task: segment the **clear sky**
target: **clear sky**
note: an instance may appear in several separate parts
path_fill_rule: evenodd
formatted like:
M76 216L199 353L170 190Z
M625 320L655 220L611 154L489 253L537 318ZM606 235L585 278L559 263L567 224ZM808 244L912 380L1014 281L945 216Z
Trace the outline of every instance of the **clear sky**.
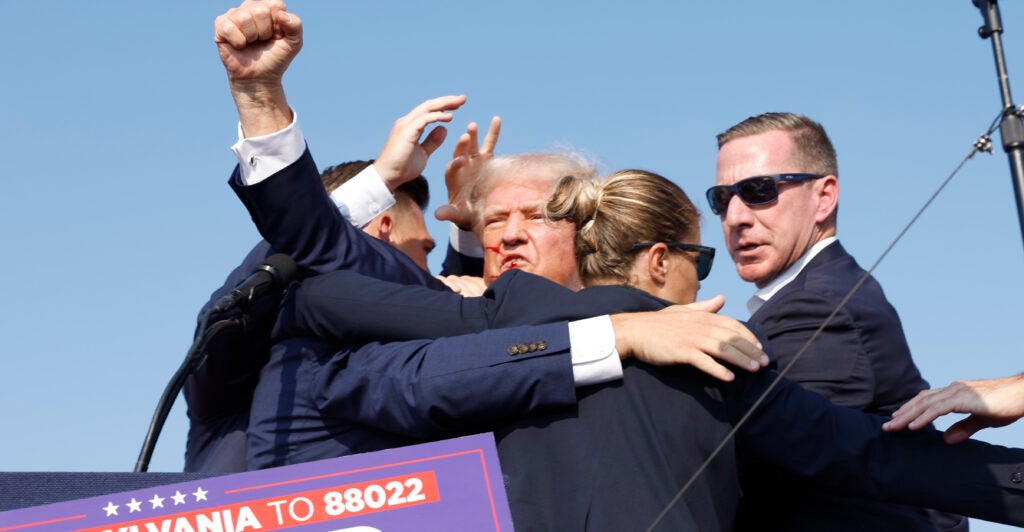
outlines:
M450 126L454 133L500 113L505 125L498 153L574 148L595 155L606 171L637 166L669 176L688 191L705 213L704 241L721 252L701 295L726 294L728 314L744 319L751 288L738 278L724 250L720 228L701 197L715 177L715 134L748 116L767 111L801 111L826 125L839 153L842 195L838 236L864 267L872 265L998 114L1000 102L990 42L976 36L982 18L969 0L882 2L680 2L656 1L617 2L392 2L353 0L341 2L294 2L289 8L305 20L305 47L284 81L319 166L376 156L394 120L428 97L465 93L469 100ZM237 119L212 39L213 19L235 4L221 0L203 2L5 2L7 44L0 48L3 191L0 195L0 239L5 259L5 300L0 315L3 368L0 372L0 471L131 471L156 401L190 345L197 309L259 238L243 207L227 186ZM880 265L875 274L899 311L916 360L927 379L936 387L960 378L996 377L1024 370L1020 314L1024 309L1024 250L1006 158L996 136L996 153L976 155ZM1001 3L1011 86L1024 95L1024 5ZM155 451L151 471L181 470L187 421L180 397ZM444 194L442 172L453 143L447 142L427 168L437 207ZM1024 446L1024 425L981 432L980 439ZM443 243L447 227L433 221L430 230ZM977 521L973 530L1000 530ZM430 260L437 272L441 253Z

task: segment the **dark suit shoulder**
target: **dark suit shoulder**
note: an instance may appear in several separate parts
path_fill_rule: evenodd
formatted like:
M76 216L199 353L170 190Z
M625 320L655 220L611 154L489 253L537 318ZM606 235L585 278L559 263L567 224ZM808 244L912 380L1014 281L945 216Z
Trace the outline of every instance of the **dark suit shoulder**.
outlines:
M751 321L763 328L771 343L781 368L785 368L810 340L814 338L787 375L812 390L827 396L838 404L880 414L888 414L927 386L911 357L897 312L888 301L877 282L869 276L839 309L840 304L866 274L837 241L820 252L791 283L784 287L751 317ZM827 326L817 331L831 317Z

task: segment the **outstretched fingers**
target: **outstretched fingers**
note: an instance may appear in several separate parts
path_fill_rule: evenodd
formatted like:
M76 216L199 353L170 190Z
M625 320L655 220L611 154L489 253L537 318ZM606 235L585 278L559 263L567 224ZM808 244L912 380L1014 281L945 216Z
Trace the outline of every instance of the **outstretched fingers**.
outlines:
M466 100L465 95L450 95L424 101L407 114L397 119L374 165L383 181L392 191L402 184L420 175L429 158L443 142L447 134L447 129L442 126L434 127L424 138L424 133L430 124L448 122L453 119L452 111L462 106Z
M429 124L441 122L449 122L455 117L450 111L456 110L467 101L464 95L457 96L447 96L428 100L420 104L407 114L396 120L395 129L403 131L406 136L406 141L417 142Z
M480 147L480 152L485 153L489 155L493 155L500 134L501 126L501 120L499 116L494 116L491 120L487 134L485 135L483 143Z

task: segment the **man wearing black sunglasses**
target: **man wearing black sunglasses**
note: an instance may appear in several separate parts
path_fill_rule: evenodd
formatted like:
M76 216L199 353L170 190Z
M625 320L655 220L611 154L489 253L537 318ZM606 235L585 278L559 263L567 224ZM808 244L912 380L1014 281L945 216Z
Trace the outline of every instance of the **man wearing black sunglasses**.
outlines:
M900 405L928 387L911 358L898 316L876 281L870 275L816 337L816 332L866 273L836 240L836 228L839 188L835 150L821 125L800 114L768 113L746 119L718 136L717 183L705 193L713 213L719 215L728 249L740 277L759 288L748 302L751 323L760 327L770 341L780 368L790 367L788 377L841 405L884 416L892 414ZM909 507L839 497L823 493L777 471L751 474L739 527L763 530L967 530L967 519Z

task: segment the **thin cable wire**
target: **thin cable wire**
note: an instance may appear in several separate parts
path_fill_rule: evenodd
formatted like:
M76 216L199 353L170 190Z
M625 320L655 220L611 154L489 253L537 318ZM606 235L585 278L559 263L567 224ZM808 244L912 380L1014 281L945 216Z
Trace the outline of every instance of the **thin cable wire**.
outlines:
M864 274L792 359L729 432L722 441L708 457L647 529L647 532L653 531L694 482L733 438L789 371L848 301L908 231L967 162L979 151L991 152L991 142L989 138L998 126L1002 114L1002 110L987 132L978 138L969 154L960 162L923 205L873 264Z

